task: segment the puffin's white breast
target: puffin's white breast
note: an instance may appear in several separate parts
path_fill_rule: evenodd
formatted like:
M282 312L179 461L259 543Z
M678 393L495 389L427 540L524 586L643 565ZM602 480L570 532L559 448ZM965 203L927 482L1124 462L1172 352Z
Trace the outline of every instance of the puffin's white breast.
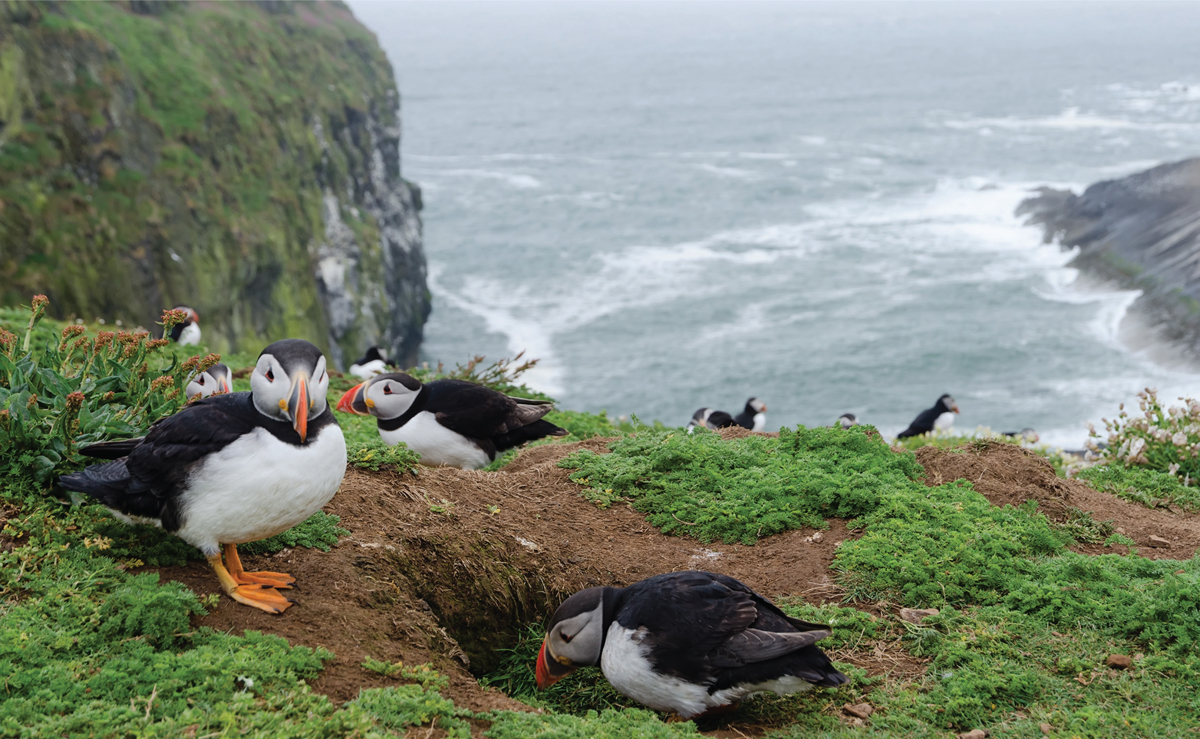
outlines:
M349 368L349 373L363 380L369 380L377 375L387 371L387 367L384 361L379 359L369 361L361 365L357 364L352 364Z
M182 329L179 339L177 343L183 346L196 345L200 344L201 332L199 325L193 322Z
M272 536L300 523L322 508L338 490L346 469L346 448L343 433L336 424L329 424L304 446L297 446L281 441L264 429L258 428L204 459L189 479L188 486L181 496L183 523L177 535L210 555L216 553L219 544L249 542Z
M641 643L646 634L645 629L630 630L615 621L609 626L601 659L601 669L605 676L617 691L654 710L674 712L685 718L697 715L711 708L729 703L708 693L707 686L656 673L646 655L647 648Z
M938 431L944 431L949 429L954 425L955 415L953 412L944 412L938 416L934 424L934 429Z
M753 422L752 431L761 432L765 430L766 421L765 420L765 413L760 412L753 415Z
M423 410L398 429L390 430L380 429L381 438L389 445L394 445L402 441L421 456L422 464L434 466L450 466L465 469L479 469L486 466L492 461L482 449L469 439L437 423L435 414Z

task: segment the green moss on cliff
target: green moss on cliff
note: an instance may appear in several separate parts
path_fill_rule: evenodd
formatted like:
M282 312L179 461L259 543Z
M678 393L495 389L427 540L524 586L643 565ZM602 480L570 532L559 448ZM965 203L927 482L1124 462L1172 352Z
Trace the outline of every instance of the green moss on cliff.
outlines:
M395 193L416 218L408 185L399 179L397 98L391 69L374 38L341 3L254 4L236 3L149 5L147 16L118 3L64 3L51 6L11 3L0 10L0 241L0 303L13 304L38 291L48 294L62 315L105 316L148 325L163 307L182 301L200 310L208 342L221 352L264 343L282 336L302 337L355 356L365 343L420 330L428 304L396 305L384 283L380 201ZM337 238L354 252L353 278L333 287L349 300L340 320L333 316L318 281L319 261ZM423 284L424 262L418 251L412 262L395 266L402 276ZM372 175L372 159L381 157L385 172Z

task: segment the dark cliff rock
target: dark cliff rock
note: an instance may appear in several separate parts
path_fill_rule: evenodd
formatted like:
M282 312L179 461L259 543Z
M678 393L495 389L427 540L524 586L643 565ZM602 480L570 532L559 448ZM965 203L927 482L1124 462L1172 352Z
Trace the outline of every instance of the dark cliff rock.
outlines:
M401 178L399 102L392 70L375 39L341 3L8 3L0 4L0 303L12 304L44 291L61 315L102 316L149 327L163 308L182 302L199 310L207 343L219 350L250 350L284 336L308 338L329 351L336 364L344 365L372 343L384 344L401 363L414 363L430 306L419 216L420 191Z
M1082 195L1046 188L1020 204L1016 214L1028 216L1027 224L1043 226L1045 242L1057 241L1065 248L1079 247L1079 253L1070 264L1086 275L1124 287L1144 291L1133 307L1144 319L1193 358L1200 358L1200 158L1162 165L1122 179L1100 182L1089 186Z

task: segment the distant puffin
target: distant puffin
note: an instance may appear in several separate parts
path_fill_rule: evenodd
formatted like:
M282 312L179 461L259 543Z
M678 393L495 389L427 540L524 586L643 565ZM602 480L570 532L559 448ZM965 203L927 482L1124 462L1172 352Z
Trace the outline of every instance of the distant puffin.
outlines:
M753 396L747 402L742 412L733 417L736 423L742 427L754 431L763 431L766 425L765 414L767 407L763 402Z
M563 602L553 616L536 662L537 685L543 690L578 667L598 665L615 690L655 710L672 712L685 719L728 707L734 708L747 697L764 692L786 694L808 690L814 685L834 687L849 681L814 644L830 635L830 627L789 618L773 604L734 578L701 570L657 575L625 588L595 587L580 591Z
M928 433L937 430L948 430L954 424L954 414L959 413L959 408L951 395L945 393L937 401L934 406L921 412L912 422L908 428L898 434L897 438L901 439Z
M1018 432L1002 432L1002 436L1026 441L1030 443L1037 443L1040 437L1034 429L1027 427Z
M837 420L834 426L839 426L843 429L848 429L854 426L858 425L857 416L853 413L843 413Z
M732 415L723 411L712 411L705 420L705 424L709 429L716 430L724 428L732 428L740 425Z
M365 354L350 365L348 372L362 380L368 380L388 370L388 365L382 350L379 346L371 346Z
M184 305L177 305L172 309L183 311L188 315L185 321L174 326L169 334L169 338L176 343L184 346L200 344L201 332L199 326L199 317L196 311Z
M259 357L251 379L252 390L203 398L153 425L145 438L96 444L81 450L87 456L114 459L59 478L61 487L93 496L123 521L157 525L202 550L226 593L236 601L278 614L292 604L276 590L289 587L295 579L284 573L243 571L235 545L270 537L301 523L325 505L337 491L346 468L346 446L341 430L327 404L328 377L325 358L317 347L304 340L290 339L269 344Z
M204 372L200 373L188 383L185 389L185 396L189 401L198 398L208 397L216 393L232 393L232 373L228 367L221 363L216 363Z
M686 428L690 434L697 426L706 426L708 418L712 415L713 411L711 408L703 407L695 411Z
M546 436L567 436L567 431L542 419L554 406L548 401L513 398L475 383L459 380L442 379L425 384L404 373L384 373L352 388L340 399L336 409L361 415L375 415L381 438L391 446L402 441L421 456L422 464L478 469L495 460L497 453Z

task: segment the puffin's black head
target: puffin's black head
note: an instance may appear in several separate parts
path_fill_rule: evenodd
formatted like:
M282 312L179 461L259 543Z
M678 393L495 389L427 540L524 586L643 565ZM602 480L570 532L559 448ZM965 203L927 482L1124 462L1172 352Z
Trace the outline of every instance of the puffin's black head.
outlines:
M382 349L377 345L369 348L362 357L355 362L355 364L362 365L372 361L381 361L386 364L387 360L383 353Z
M363 415L371 415L384 420L396 418L406 413L415 401L423 385L418 380L404 373L383 373L352 388L344 394L337 405L337 410Z
M947 412L960 413L959 408L956 402L952 396L948 394L944 394L939 398L935 407L939 409L943 413Z
M190 307L181 304L175 306L172 310L182 311L187 315L184 321L172 327L169 336L172 340L178 342L181 338L185 329L195 324L198 327L200 320L198 313Z
M764 413L767 411L767 407L764 402L755 397L751 397L747 402L744 411L751 414Z
M857 418L855 414L851 413L846 413L838 418L838 423L843 429L847 429L857 425Z
M605 628L604 613L605 594L616 589L603 587L593 587L576 593L561 604L552 617L537 660L535 672L539 689L547 688L579 667L597 665L600 659Z
M290 421L303 442L306 437L308 421L322 414L327 408L326 394L328 390L329 378L326 368L326 359L316 346L302 339L286 339L274 343L265 348L259 357L251 378L252 394L255 407L263 414L273 419Z

